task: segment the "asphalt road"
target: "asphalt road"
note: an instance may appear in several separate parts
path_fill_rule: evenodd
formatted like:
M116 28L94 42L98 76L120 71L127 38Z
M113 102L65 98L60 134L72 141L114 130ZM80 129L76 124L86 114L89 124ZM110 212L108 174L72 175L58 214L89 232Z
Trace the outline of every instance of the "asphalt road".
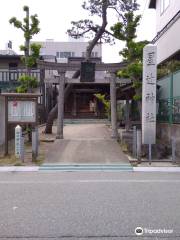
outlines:
M82 240L90 239L107 240L111 239L115 240L120 239L126 240L143 239L180 239L180 175L175 173L170 174L164 173L105 173L101 172L93 173L78 173L80 172L62 173L55 172L51 173L0 173L0 239L39 239ZM160 230L173 230L173 233L162 234L158 233L145 233L142 237L135 235L135 227L142 227L145 231Z

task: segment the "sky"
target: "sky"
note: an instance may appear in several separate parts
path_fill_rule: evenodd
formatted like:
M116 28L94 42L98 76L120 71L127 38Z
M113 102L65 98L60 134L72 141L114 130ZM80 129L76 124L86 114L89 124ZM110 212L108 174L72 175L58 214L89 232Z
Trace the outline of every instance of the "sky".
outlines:
M40 26L41 30L39 34L34 36L33 41L44 41L47 39L53 39L56 41L68 41L69 39L66 33L67 29L71 26L70 22L85 18L88 18L87 12L82 9L81 6L83 0L17 0L1 0L0 28L1 29L0 44L0 49L5 49L6 44L10 39L13 43L13 50L19 53L19 46L24 43L23 35L22 31L13 27L13 26L9 24L9 19L14 16L21 20L24 18L24 13L25 13L22 9L24 5L29 6L30 10L30 14L37 14L40 21ZM155 11L148 9L148 4L149 0L137 0L141 7L140 7L139 13L143 15L141 20L140 25L137 30L138 40L152 40L156 34L155 28L156 22ZM115 45L111 46L108 44L103 44L103 62L118 62L121 60L118 52L123 48L124 44L120 41L116 41ZM117 20L115 14L109 13L108 20L109 18L109 26L113 25Z

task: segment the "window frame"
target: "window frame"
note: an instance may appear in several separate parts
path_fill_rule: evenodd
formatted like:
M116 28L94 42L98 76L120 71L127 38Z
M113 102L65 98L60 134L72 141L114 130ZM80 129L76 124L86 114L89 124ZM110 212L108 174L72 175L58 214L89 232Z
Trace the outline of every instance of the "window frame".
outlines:
M69 52L65 51L63 52L59 52L59 58L64 59L68 59L70 57L75 57L75 52L73 52L67 51Z
M160 15L162 15L167 9L170 5L170 1L172 0L161 0L160 5ZM168 1L168 3L166 7L165 6L165 2Z

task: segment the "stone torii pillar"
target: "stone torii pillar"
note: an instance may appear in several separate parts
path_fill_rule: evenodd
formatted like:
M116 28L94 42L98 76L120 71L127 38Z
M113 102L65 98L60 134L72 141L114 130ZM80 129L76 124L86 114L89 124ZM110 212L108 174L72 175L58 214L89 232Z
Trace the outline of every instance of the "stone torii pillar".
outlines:
M111 137L116 139L118 138L117 123L117 109L116 92L116 77L115 73L111 73L110 86L110 93L111 109L111 121L112 133Z
M57 134L56 139L63 139L63 134L64 112L64 96L65 80L65 72L59 72L59 87L58 104L58 110L57 127Z

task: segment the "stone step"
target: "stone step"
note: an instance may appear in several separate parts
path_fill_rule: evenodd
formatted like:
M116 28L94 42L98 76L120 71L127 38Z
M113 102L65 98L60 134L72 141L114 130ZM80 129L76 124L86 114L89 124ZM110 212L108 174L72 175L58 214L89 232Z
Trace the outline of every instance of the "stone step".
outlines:
M110 122L106 119L65 119L64 122L64 124L93 124L97 123L101 124L99 123L105 124L109 124Z

